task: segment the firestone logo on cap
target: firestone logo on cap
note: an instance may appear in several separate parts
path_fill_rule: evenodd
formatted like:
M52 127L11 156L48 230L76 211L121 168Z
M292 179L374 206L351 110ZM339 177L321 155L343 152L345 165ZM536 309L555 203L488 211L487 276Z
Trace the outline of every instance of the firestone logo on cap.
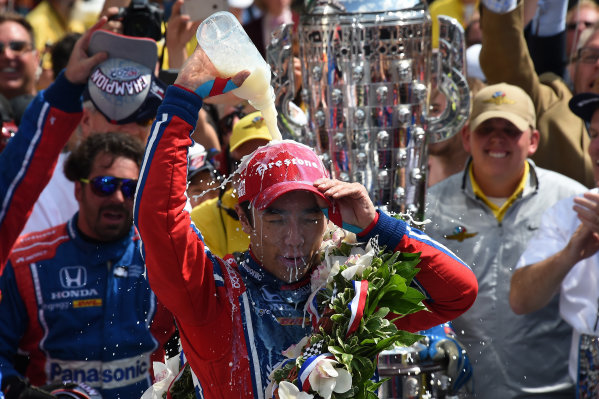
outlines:
M328 177L328 172L318 157L311 148L299 143L289 140L272 142L258 149L246 158L242 159L238 172L241 176L236 185L240 202L251 201L259 209L263 209L281 195L293 190L305 190L310 191L326 200L324 196L314 187L313 182L319 178Z
M512 100L506 97L506 93L501 91L497 91L492 94L491 98L487 99L482 102L488 103L492 103L496 105L509 104L515 104L515 101Z
M275 167L282 167L283 165L288 166L292 165L296 165L312 167L316 169L320 169L318 164L316 162L299 158L287 158L283 160L279 160L272 162L264 163L260 162L255 165L257 173L262 177L266 171Z

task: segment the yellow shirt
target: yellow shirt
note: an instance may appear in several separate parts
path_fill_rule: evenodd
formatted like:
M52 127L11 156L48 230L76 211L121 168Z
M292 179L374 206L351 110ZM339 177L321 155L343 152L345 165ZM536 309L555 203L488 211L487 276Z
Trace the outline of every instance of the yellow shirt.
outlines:
M52 45L61 39L65 34L73 32L81 33L85 32L85 27L82 21L76 20L70 20L65 23L57 13L51 6L47 0L43 0L33 9L27 14L25 18L33 27L35 35L35 47L40 53L40 55L44 55L46 44ZM51 60L49 56L43 56L43 67L47 69L51 69Z
M197 45L197 40L195 36L186 44L186 50L187 56L191 55L195 49ZM168 58L168 51L166 48L164 51L164 55L161 66L161 69L169 69ZM159 57L160 59L161 52L164 45L165 40L163 39L158 43L158 47Z
M436 0L430 5L429 10L432 21L432 48L438 48L439 32L439 26L437 17L440 15L445 15L456 19L465 29L472 18L472 14L479 8L479 0L476 0L474 4L464 4L464 0Z
M471 162L469 169L469 174L474 194L483 200L483 201L492 211L498 221L501 222L507 210L514 202L523 191L525 185L528 177L530 168L528 162L525 162L524 171L522 179L514 192L505 202L501 207L499 207L488 199L476 182L473 173L473 167Z
M222 207L234 210L237 200L232 188L226 190L222 197L222 206L220 209L217 204L218 198L207 200L203 202L194 208L191 213L191 219L203 236L205 243L212 253L222 258L226 255L235 252L245 252L249 247L250 242L247 234L243 232L240 222L227 214L227 213Z

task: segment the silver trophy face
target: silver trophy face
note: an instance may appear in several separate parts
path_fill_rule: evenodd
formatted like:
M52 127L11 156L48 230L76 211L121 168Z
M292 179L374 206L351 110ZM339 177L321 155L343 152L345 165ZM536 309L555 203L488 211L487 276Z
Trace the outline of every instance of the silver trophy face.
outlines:
M431 126L436 126L435 142L448 138L460 129L469 114L468 88L460 69L463 65L463 50L454 53L450 37L442 43L447 46L434 55L431 46L431 20L426 3L418 1L391 2L382 0L310 0L300 19L298 30L302 78L302 98L307 108L307 126L291 126L288 130L294 138L301 137L306 144L311 145L321 154L333 177L341 180L361 183L367 188L375 205L385 210L410 214L414 219L421 220L424 213L427 166L427 144ZM293 79L288 70L281 71L281 55L286 46L274 36L268 59L279 81ZM428 111L429 94L436 83L447 100L444 113L433 117ZM460 37L450 20L451 29L439 29ZM465 86L467 101L461 101ZM289 86L282 83L276 91ZM464 120L449 123L451 118ZM284 116L286 111L282 105L280 112ZM441 80L446 74L455 75Z

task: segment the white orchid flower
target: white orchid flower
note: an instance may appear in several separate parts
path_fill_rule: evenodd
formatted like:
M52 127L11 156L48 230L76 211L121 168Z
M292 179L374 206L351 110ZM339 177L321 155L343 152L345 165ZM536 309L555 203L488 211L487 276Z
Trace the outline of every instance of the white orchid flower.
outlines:
M349 390L352 385L352 378L350 373L344 368L334 368L339 363L332 359L321 359L308 377L312 389L325 399L330 399L333 392L339 393L343 393Z
M278 388L278 394L280 399L313 399L314 396L305 392L300 391L295 384L285 381L281 381Z
M306 346L307 342L308 344L309 336L304 336L297 344L293 344L281 353L285 356L290 359L295 359L302 355L302 349Z
M343 256L329 256L327 259L331 266L331 274L334 272L332 271L335 266L336 265L340 265L345 264L346 260L347 262L347 257Z
M154 378L156 382L145 391L141 398L142 399L162 399L163 396L167 391L171 383L175 378L179 372L179 359L180 353L176 356L168 359L166 363L157 362L153 362Z
M356 263L349 266L341 272L342 276L347 280L355 279L355 276L361 277L365 269L370 266L375 255L373 250L372 250L356 258L351 259ZM351 256L357 256L356 254Z
M335 277L339 272L339 267L343 262L344 261L343 257L339 256L327 256L325 259L330 269L327 278L326 284L328 284L333 281L333 277Z
M311 286L313 291L317 290L324 286L330 273L330 268L326 261L324 261L312 272L311 277Z
M334 231L333 232L331 238L334 243L337 245L335 246L340 246L346 236L346 234L345 230L338 228Z
M320 252L323 253L329 249L331 248L335 248L336 247L335 243L331 240L330 239L328 240L324 240L321 244L320 248Z

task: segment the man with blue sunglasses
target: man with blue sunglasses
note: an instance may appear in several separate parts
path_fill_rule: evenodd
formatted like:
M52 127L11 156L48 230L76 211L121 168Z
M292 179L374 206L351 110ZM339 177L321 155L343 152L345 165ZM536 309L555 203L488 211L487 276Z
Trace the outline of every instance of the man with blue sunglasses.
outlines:
M90 136L70 154L65 164L65 176L75 183L75 194L80 210L65 224L46 230L21 236L14 248L0 280L0 371L3 376L3 388L8 399L27 397L23 392L33 390L23 376L36 387L68 380L73 380L99 390L103 399L140 398L152 382L152 360L164 359L164 345L175 331L172 315L157 301L144 275L144 263L141 257L139 236L132 223L133 198L143 155L143 145L132 136L122 133L107 133ZM24 371L12 363L17 352L28 354L30 361Z

